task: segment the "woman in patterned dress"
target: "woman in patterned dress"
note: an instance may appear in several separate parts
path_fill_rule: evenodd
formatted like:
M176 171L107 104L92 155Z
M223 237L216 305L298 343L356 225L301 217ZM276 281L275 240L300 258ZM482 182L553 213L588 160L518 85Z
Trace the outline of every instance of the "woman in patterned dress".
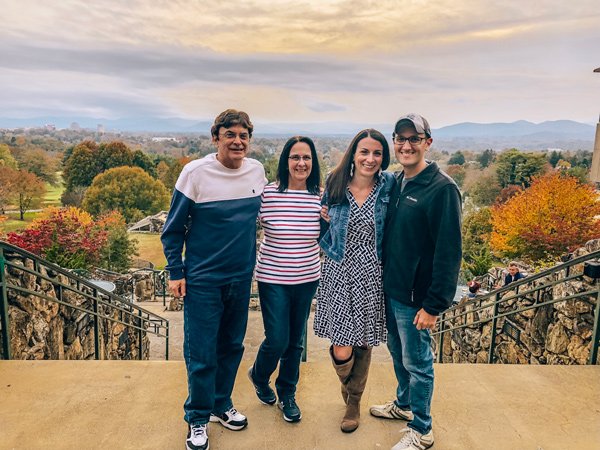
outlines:
M315 145L309 137L296 136L287 141L280 156L276 182L266 186L263 193L259 218L264 231L264 238L259 250L256 272L265 333L265 337L259 349L255 362L248 373L260 402L271 405L276 402L275 393L269 385L270 378L279 363L279 371L275 383L279 407L282 411L283 417L287 422L298 422L301 418L301 412L295 400L296 387L299 377L299 369L307 320L320 275L320 253L317 241L320 230L320 172Z
M393 175L383 171L388 167L390 159L389 146L384 136L378 130L366 129L355 136L341 161L328 178L322 204L328 208L329 226L319 243L325 254L321 281L317 294L317 306L314 324L315 334L331 340L330 355L341 384L342 397L346 405L346 411L341 423L341 431L352 432L359 426L360 400L366 384L370 363L372 347L384 342L386 337L384 300L382 287L381 250L384 222L390 191L393 184Z

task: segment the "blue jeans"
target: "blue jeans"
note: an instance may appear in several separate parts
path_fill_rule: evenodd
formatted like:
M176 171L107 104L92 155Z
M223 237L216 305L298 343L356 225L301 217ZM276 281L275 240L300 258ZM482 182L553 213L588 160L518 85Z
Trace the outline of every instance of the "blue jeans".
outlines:
M258 282L261 309L265 331L265 337L259 349L253 369L252 376L257 385L267 385L279 362L279 373L275 383L276 388L279 399L294 397L299 376L299 369L307 321L310 311L311 303L318 285L318 281L293 285L287 285Z
M398 383L396 405L405 410L413 410L414 420L408 423L408 427L412 428L418 432L424 434L430 431L432 426L432 420L430 410L434 384L433 354L430 345L431 338L429 330L418 330L413 323L416 314L420 308L415 308L392 299L386 296L386 308L388 335L387 344L393 359L394 369Z
M204 424L208 422L211 413L219 414L233 407L231 396L237 371L244 351L243 342L247 327L251 280L245 280L220 286L208 286L186 285L186 295L184 301L184 356L187 370L188 386L188 397L184 404L185 420L190 424Z

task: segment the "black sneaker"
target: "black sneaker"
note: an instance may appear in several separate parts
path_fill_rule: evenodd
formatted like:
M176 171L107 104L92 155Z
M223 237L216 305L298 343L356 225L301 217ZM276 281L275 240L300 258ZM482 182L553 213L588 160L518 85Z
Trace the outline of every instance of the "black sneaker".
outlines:
M252 365L248 371L248 377L255 389L258 399L264 404L268 405L272 405L276 403L276 397L274 392L272 388L268 384L265 386L258 385L254 380L252 375L253 367Z
M284 419L288 422L296 422L300 421L302 416L299 408L296 402L294 397L287 397L279 400L278 407L282 410Z
M237 431L241 430L247 426L248 424L247 418L233 407L219 415L211 414L210 418L210 422L218 422L225 427L231 430Z
M200 425L189 425L188 432L186 442L186 450L209 450L209 443L207 433L207 424L202 424Z

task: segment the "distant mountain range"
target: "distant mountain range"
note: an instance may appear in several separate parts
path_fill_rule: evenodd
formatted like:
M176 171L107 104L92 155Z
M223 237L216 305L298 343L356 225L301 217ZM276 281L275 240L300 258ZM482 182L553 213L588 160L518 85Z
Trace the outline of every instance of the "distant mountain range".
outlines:
M545 134L581 139L589 138L593 139L595 130L594 126L568 120L547 121L537 124L522 120L510 123L497 123L483 124L466 122L444 127L435 130L435 135L441 138L468 137L492 137L515 136L532 136Z
M552 148L593 150L596 126L568 120L547 121L537 124L523 120L510 123L491 123L487 124L466 122L452 125L433 130L434 147L443 150L454 151L459 149L480 150L491 148L498 150L514 147L524 150L538 150ZM50 123L58 129L69 128L75 122L79 127L96 130L99 124L107 131L165 133L209 133L212 122L175 118L127 118L112 120L99 118L69 117L38 117L27 119L0 118L0 128L9 129L27 127L40 127ZM392 134L391 124L367 124L359 125L351 123L265 123L255 122L255 136L304 134L310 136L341 136L352 135L365 125L376 128L388 135Z
M517 148L523 150L541 150L551 148L558 148L568 150L593 150L596 126L568 120L548 121L537 124L521 120L510 123L499 123L481 124L467 122L444 127L432 131L434 138L434 143L437 147L451 151L461 149L482 150L488 148L499 150L507 148Z

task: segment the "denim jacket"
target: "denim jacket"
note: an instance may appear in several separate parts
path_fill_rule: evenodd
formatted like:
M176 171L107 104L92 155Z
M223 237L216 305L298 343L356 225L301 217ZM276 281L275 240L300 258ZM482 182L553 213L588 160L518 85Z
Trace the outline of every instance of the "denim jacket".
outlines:
M319 242L320 246L328 257L337 262L341 262L344 256L350 211L350 205L348 201L336 204L328 204L328 192L325 190L321 203L328 206L329 224L321 219L321 233L322 237ZM382 172L376 190L376 200L374 213L375 217L375 234L378 259L382 261L382 245L385 220L391 190L394 183L394 178L392 174L387 172Z

